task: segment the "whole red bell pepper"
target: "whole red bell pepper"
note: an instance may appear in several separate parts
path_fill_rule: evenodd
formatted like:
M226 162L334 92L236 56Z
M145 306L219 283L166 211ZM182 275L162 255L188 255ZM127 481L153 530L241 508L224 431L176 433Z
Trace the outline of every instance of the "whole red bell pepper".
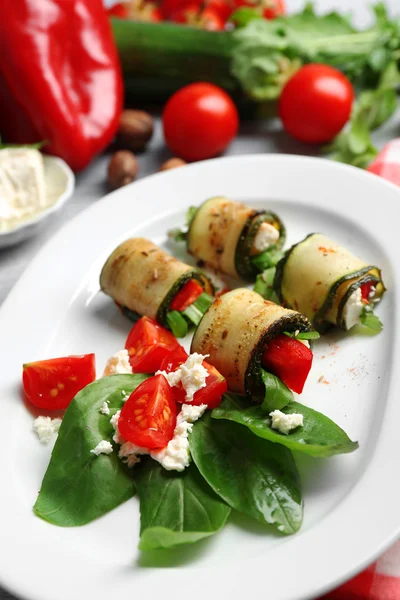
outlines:
M123 84L117 51L113 38L110 23L101 0L4 0L0 4L0 134L5 142L20 143L46 142L45 151L63 158L76 171L83 169L93 157L107 146L115 134L123 102Z

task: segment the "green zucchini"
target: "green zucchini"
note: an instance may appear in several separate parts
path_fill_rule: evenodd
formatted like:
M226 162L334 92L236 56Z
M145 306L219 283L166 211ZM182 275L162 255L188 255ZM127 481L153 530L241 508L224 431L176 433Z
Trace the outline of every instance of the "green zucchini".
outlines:
M186 236L188 252L194 256L201 265L205 265L217 271L233 277L253 281L259 271L252 261L251 251L254 240L262 223L268 222L276 227L280 235L278 242L273 247L281 247L285 239L285 227L277 215L269 211L252 209L244 204L221 196L208 199L197 210L191 222Z
M318 331L323 332L333 326L345 328L344 311L351 294L365 283L372 282L376 284L374 300L380 299L385 290L380 271L376 266L369 265L345 249L321 234L309 234L303 241L291 247L277 265L275 275L273 287L281 303L288 307L299 311L306 315Z
M263 351L271 339L277 335L285 332L304 331L311 331L311 324L305 316L265 300L257 293L246 288L238 288L221 296L208 308L193 337L191 351L209 355L208 361L226 378L230 391L244 395L253 402L259 403L264 400L264 388L261 371L261 359Z
M112 297L121 309L129 318L134 319L136 314L141 316L145 315L157 320L161 325L168 326L166 317L173 299L182 287L190 280L195 279L200 283L206 293L213 295L214 289L212 283L203 273L167 254L150 241L143 238L132 238L122 243L113 251L104 264L100 277L100 286L103 292Z

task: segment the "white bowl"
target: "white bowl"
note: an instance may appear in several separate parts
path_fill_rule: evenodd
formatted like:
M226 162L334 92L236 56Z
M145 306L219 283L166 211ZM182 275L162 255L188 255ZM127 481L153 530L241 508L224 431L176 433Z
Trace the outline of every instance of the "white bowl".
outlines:
M46 186L46 190L49 206L35 215L30 219L25 220L9 231L0 232L0 248L2 248L16 244L30 237L38 232L43 226L48 218L62 207L66 200L72 195L75 185L75 178L74 174L68 165L60 158L51 156L43 155Z

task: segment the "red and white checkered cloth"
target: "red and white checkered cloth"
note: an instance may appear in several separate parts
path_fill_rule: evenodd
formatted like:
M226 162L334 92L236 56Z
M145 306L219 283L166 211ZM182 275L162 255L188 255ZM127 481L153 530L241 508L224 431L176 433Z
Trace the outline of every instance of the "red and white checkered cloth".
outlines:
M373 162L367 169L367 170L380 176L390 181L395 184L400 185L400 139L395 139L388 143L384 147Z
M325 596L320 600L400 600L400 540L386 552L372 565L351 580ZM384 146L382 150L367 170L388 180L400 186L400 139L395 139Z
M351 580L325 596L320 600L400 600L400 540L380 557L377 562L372 565Z

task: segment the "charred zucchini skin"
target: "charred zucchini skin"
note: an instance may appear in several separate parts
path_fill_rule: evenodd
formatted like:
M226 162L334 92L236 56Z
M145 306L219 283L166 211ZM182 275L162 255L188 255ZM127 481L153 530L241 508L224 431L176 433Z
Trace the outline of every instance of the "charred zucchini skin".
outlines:
M251 354L245 376L245 392L247 399L254 403L259 404L263 402L265 392L260 371L262 367L262 355L269 342L278 335L284 332L292 333L298 330L301 332L311 331L313 328L309 320L303 315L299 313L298 314L289 316L284 316L273 323L264 333L258 344L254 348ZM312 347L312 342L309 346Z
M215 292L214 287L210 280L202 273L196 270L192 270L184 274L176 281L163 300L157 312L157 320L160 324L169 329L166 319L166 316L170 308L171 303L176 295L189 280L196 280L201 284L205 292L213 296Z
M282 247L286 238L286 229L280 218L274 213L270 211L258 210L253 216L249 218L243 229L237 244L235 254L235 263L236 269L241 278L247 281L253 281L260 271L252 264L250 254L253 243L259 228L265 221L271 224L279 223L279 232L280 236L276 246L278 249Z

